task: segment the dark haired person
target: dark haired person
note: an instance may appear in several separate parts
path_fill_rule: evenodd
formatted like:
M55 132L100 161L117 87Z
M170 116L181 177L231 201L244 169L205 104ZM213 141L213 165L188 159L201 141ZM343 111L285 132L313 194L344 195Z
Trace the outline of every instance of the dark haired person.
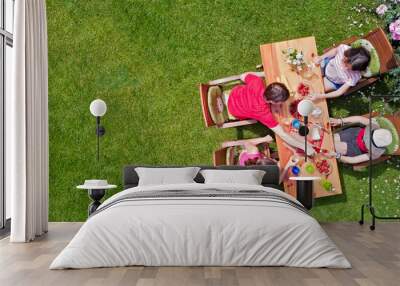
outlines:
M314 64L320 64L323 75L325 90L325 94L315 94L311 96L312 100L323 98L333 98L338 97L346 93L349 88L355 86L362 77L361 72L366 70L370 62L370 54L364 47L356 48L351 48L350 46L342 44L319 57L315 57Z
M263 80L259 77L263 77L263 73L252 73L248 72L241 75L241 79L244 84L234 87L231 92L227 104L229 112L235 117L242 120L247 119L253 119L258 121L272 130L277 135L290 145L304 150L304 141L302 142L297 139L286 132L283 129L275 119L271 111L271 107L280 108L281 104L289 98L289 92L285 85L276 82L271 84L266 87ZM315 152L311 145L307 147L308 156L313 156Z

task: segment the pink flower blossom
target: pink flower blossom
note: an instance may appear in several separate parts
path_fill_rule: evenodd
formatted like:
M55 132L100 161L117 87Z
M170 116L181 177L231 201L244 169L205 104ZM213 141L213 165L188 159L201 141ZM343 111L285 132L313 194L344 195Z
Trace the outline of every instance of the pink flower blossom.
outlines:
M400 19L397 19L397 20L391 23L389 27L389 30L391 34L393 40L400 40Z
M380 16L384 15L387 12L388 8L385 4L383 4L379 5L376 9L376 13Z

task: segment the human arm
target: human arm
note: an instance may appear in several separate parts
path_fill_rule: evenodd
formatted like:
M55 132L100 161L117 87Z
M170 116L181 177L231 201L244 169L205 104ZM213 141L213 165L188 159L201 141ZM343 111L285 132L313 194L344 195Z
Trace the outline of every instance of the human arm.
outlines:
M323 59L328 58L334 57L337 53L338 48L336 47L337 48L333 48L327 52L320 56L318 56L314 59L314 63L316 64L320 64Z
M234 141L224 142L222 145L223 148L236 146L240 146L248 144L255 146L262 143L269 143L273 142L273 138L269 135L266 136L257 138L240 140Z
M360 116L351 116L342 119L344 124L353 123L360 123L366 126L369 125L369 119L368 117ZM373 124L376 121L372 119Z
M250 153L255 153L259 152L257 145L264 143L270 143L274 141L272 137L268 135L267 136L259 138L250 139L248 140L244 140L243 145L246 151Z
M305 148L304 140L303 142L302 142L298 140L283 130L283 128L279 125L278 125L275 127L270 129L284 141L288 144L294 147L304 150ZM308 143L307 144L307 154L308 156L312 156L316 153L313 147Z
M318 93L310 95L310 99L314 101L320 99L329 99L338 97L344 94L348 91L351 86L347 83L345 83L338 89L334 91L328 93L322 94L318 94Z
M356 164L368 161L369 159L369 155L367 154L363 154L361 155L356 156L352 157L346 156L341 156L339 160L344 163L351 164Z
M341 126L345 124L358 123L360 123L365 126L369 125L369 118L362 116L351 116L349 117L337 119L333 118L330 118L330 124L333 126ZM372 120L372 123L375 124L375 120Z
M265 76L264 72L246 72L240 75L240 79L242 82L246 82L245 79L247 76L248 75L250 74L258 77L265 77Z

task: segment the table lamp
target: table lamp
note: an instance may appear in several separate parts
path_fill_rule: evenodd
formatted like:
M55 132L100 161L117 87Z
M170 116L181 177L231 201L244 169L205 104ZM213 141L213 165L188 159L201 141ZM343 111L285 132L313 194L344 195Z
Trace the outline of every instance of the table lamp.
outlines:
M97 161L99 161L100 143L100 137L104 135L105 133L105 129L104 127L100 125L100 118L105 115L106 111L107 111L107 107L106 103L102 100L100 99L96 99L91 102L90 107L90 111L92 115L96 117L96 126L97 146Z
M309 133L308 124L308 118L309 114L311 114L314 109L314 105L312 101L307 99L303 99L305 100L300 101L297 107L297 110L300 115L304 117L304 125L299 128L299 133L300 135L305 137L305 161L307 161L307 134Z

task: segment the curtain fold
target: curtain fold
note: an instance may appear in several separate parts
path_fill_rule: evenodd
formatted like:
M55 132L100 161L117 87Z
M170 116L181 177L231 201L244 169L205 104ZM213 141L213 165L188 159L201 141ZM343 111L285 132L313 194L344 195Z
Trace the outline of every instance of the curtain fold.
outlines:
M6 166L8 170L6 176L7 186L11 188L11 231L10 242L28 242L47 231L48 227L48 79L47 46L47 29L45 0L19 0L15 2L14 44L15 62L13 78L14 91L10 98L5 98L9 101L10 110L6 114L6 148L7 152L6 159Z

